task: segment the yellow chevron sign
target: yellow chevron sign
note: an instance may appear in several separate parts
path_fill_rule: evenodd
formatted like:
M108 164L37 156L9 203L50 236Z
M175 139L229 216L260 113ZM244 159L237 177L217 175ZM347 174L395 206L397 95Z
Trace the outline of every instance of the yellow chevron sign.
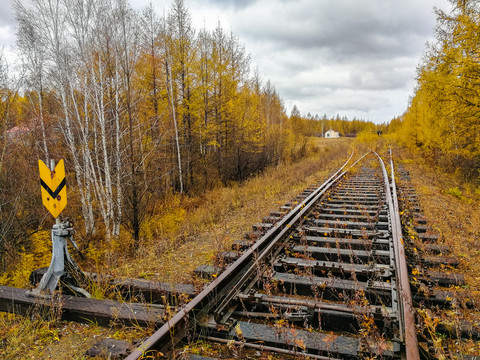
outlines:
M57 218L67 204L67 198L65 174L65 168L63 158L58 163L52 172L42 160L39 160L40 181L41 185L42 201L44 205L55 218Z

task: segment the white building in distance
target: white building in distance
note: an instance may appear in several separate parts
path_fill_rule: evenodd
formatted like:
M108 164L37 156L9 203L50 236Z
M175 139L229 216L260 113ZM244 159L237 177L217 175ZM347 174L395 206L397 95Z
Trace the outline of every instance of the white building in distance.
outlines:
M329 129L331 130L326 131L324 137L327 138L339 138L340 136L339 132L333 131L335 130Z

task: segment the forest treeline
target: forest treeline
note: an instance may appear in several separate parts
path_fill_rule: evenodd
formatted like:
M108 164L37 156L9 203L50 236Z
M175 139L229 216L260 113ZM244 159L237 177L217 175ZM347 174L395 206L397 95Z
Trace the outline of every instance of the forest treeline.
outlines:
M401 143L429 158L433 163L450 171L454 171L468 179L479 180L480 174L480 5L477 0L449 0L453 8L449 12L437 9L436 41L428 45L428 49L417 71L417 85L407 111L400 117L392 120L389 125L389 132L394 134Z
M76 229L88 239L98 235L107 240L118 237L122 229L132 234L134 248L138 246L143 223L155 211L156 205L173 194L200 194L214 187L240 181L282 161L296 161L308 152L310 138L330 128L352 134L374 125L367 121L302 117L296 106L289 117L278 93L269 81L263 82L259 74L250 68L250 57L235 35L224 31L220 24L212 31L194 28L189 11L182 0L175 0L165 16L159 16L151 5L140 12L134 11L126 0L33 0L24 4L18 0L13 3L18 24L17 45L22 71L11 72L3 59L0 69L1 156L0 161L0 255L4 269L9 255L28 245L28 235L50 221L41 205L37 161L66 160L69 205L64 213L77 222Z

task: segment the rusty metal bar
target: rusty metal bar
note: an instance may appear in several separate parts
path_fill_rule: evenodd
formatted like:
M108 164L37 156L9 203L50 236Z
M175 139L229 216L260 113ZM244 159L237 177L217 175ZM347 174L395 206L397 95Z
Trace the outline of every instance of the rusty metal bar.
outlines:
M390 155L392 199L395 212L392 217L392 221L396 228L394 232L397 239L394 238L394 242L398 247L400 279L400 295L403 300L403 315L405 336L405 340L407 355L407 360L415 360L420 359L415 321L415 311L413 305L412 296L410 287L408 270L406 262L406 258L404 246L399 208L397 194L392 153L391 148L389 152Z
M397 284L397 290L399 303L400 327L401 336L405 342L406 360L419 360L420 358L415 324L413 303L412 298L409 281L409 276L406 261L405 251L403 245L403 238L396 189L393 162L390 150L390 158L392 187L390 187L388 176L383 159L375 152L382 166L382 171L384 175L385 181L387 201L391 218L392 226L392 234L394 247Z

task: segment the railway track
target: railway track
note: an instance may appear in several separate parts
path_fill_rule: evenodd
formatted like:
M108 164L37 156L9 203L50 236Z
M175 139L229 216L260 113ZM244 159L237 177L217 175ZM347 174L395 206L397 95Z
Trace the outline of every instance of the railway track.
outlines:
M200 274L210 277L212 281L197 295L194 286L186 284L167 284L129 279L106 279L129 300L143 299L142 304L87 299L68 296L61 299L59 309L63 319L83 322L87 319L108 326L112 321L127 324L154 325L159 329L127 356L128 360L144 358L172 358L189 359L186 345L195 344L197 340L214 344L223 350L221 358L245 358L268 352L277 353L279 358L344 359L372 358L383 359L434 359L438 353L438 335L446 338L480 340L480 326L459 319L452 325L443 321L451 309L470 308L475 306L467 292L452 291L450 286L457 288L465 283L463 277L451 271L459 262L447 256L449 248L437 243L438 237L431 229L423 216L414 190L409 183L409 174L390 157L387 166L378 154L370 151L354 162L353 156L325 182L307 189L295 199L270 214L240 241L234 242L232 250L219 255L228 266L224 270L205 266L198 268ZM55 308L53 300L40 300L25 296L25 290L1 286L0 291L0 310L29 315L32 307ZM448 274L438 270L445 266L450 269ZM177 298L191 298L185 305ZM395 174L401 179L398 189Z
M147 354L172 354L176 346L187 339L199 338L240 348L276 352L284 355L305 356L315 359L398 358L419 359L420 356L401 227L399 210L392 171L390 180L383 161L376 153L369 152L353 164L352 157L324 183L317 187L306 190L297 201L283 207L284 214L273 213L269 222L255 225L254 230L264 232L256 241L241 241L234 245L239 252L229 253L228 257L235 261L188 304L179 311L139 347L128 356L129 360L138 359Z

